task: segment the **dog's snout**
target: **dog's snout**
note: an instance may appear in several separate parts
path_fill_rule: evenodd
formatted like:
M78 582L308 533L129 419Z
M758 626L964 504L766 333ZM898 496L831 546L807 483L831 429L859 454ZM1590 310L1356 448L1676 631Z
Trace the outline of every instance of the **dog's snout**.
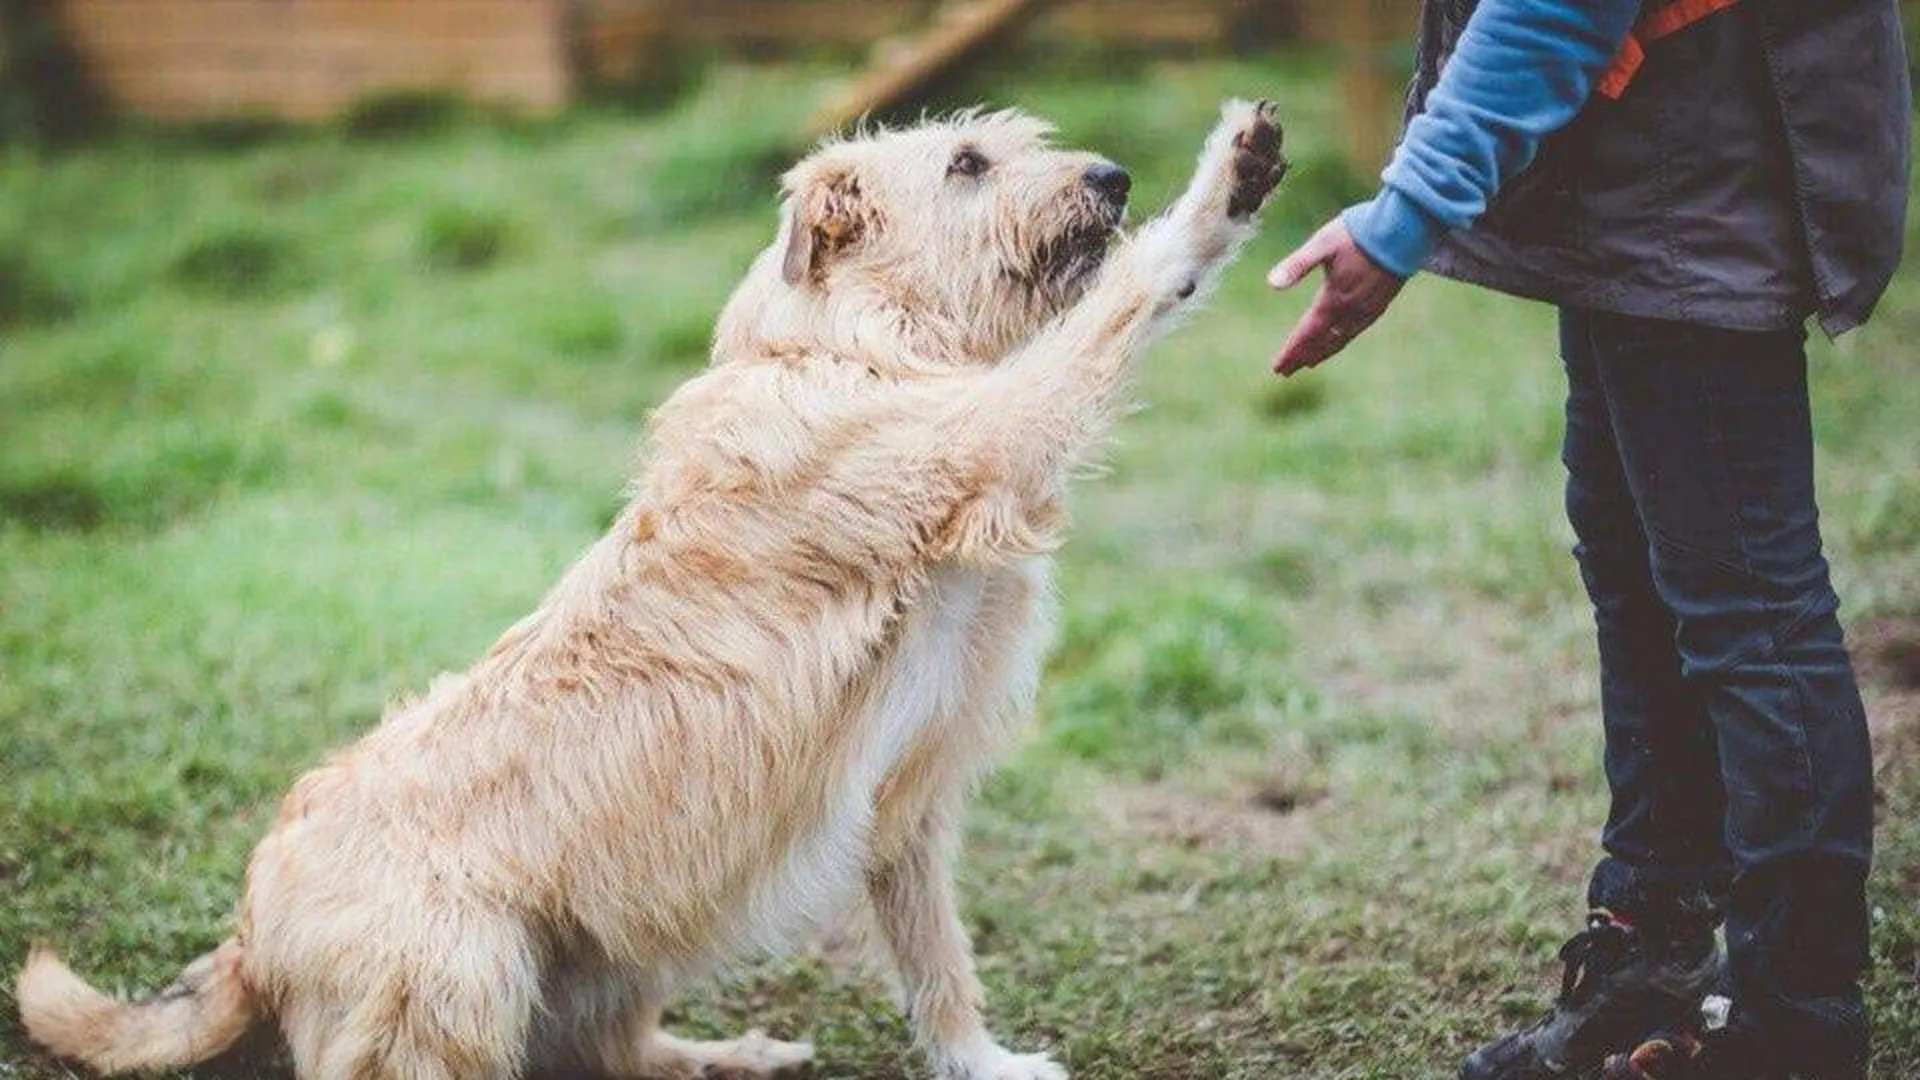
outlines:
M1125 169L1111 162L1103 161L1088 167L1084 174L1085 184L1115 204L1125 203L1131 187L1131 178Z

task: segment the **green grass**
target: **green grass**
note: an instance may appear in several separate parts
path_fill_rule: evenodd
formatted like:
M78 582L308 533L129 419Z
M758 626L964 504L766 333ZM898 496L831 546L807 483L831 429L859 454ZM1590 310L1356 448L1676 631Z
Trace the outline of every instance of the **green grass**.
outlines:
M549 126L499 125L429 102L384 102L341 133L264 131L220 142L138 134L75 153L0 157L0 884L0 969L44 936L103 984L152 989L224 934L244 859L292 777L375 720L384 701L472 658L537 597L614 512L647 411L702 361L713 313L773 228L773 182L830 70L718 68L678 106L643 117L588 113ZM1338 105L1323 61L1283 56L1199 63L1043 64L986 72L952 94L1031 108L1132 168L1143 210L1174 193L1222 95L1267 94L1282 102L1295 168L1261 238L1210 309L1157 351L1106 475L1082 486L1061 576L1066 611L1036 733L983 793L961 878L996 1029L1021 1048L1052 1047L1081 1077L1443 1077L1468 1046L1545 1005L1604 811L1589 626L1559 510L1559 374L1547 310L1434 281L1416 282L1381 327L1320 373L1277 384L1266 364L1307 297L1268 294L1260 270L1362 186L1336 164ZM1849 619L1891 656L1920 636L1920 372L1905 343L1920 335L1920 275L1903 276L1873 327L1816 351L1823 511ZM1892 661L1868 665L1884 763L1874 942L1878 1080L1920 1074L1920 780L1915 690ZM752 1025L820 1040L824 1076L924 1076L880 982L829 949L757 965L678 1004L677 1023L705 1033ZM52 1080L68 1073L26 1047L9 1000L0 1002L0 1078Z

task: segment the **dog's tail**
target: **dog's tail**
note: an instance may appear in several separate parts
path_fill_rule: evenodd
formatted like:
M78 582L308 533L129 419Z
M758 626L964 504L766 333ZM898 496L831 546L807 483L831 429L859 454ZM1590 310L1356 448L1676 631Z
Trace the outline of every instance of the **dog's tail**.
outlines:
M250 1027L258 1011L241 975L242 945L232 937L186 968L174 984L151 998L133 1003L104 995L72 972L50 949L35 945L14 990L28 1036L60 1057L79 1062L102 1074L179 1068L205 1061L234 1044Z

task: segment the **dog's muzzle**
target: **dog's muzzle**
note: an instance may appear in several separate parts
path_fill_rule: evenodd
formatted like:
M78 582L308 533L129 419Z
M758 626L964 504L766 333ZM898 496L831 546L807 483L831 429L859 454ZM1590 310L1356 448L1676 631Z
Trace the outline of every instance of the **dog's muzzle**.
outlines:
M1082 176L1086 186L1116 211L1124 210L1131 187L1131 177L1123 168L1111 162L1102 161L1089 167Z
M1072 224L1042 250L1043 278L1055 289L1066 292L1079 285L1100 266L1114 232L1123 221L1132 179L1122 167L1103 161L1088 167L1081 178L1090 197L1084 204L1082 220Z

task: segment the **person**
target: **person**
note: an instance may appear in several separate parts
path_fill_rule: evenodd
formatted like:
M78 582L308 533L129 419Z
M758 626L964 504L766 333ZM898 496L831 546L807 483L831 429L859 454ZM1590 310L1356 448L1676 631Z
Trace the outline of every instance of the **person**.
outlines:
M1283 376L1322 364L1377 319L1418 269L1557 305L1568 388L1563 455L1575 557L1596 618L1609 812L1587 894L1590 917L1560 952L1566 971L1551 1015L1474 1051L1459 1070L1469 1080L1534 1080L1602 1073L1610 1078L1864 1077L1870 1037L1859 983L1869 961L1865 889L1872 835L1872 753L1817 526L1803 325L1811 317L1834 336L1867 320L1899 261L1908 185L1909 75L1895 0L1425 0L1407 125L1375 198L1338 216L1272 269L1268 282L1284 290L1322 270L1321 288L1274 360ZM1731 1011L1709 1026L1700 1005L1724 991Z

